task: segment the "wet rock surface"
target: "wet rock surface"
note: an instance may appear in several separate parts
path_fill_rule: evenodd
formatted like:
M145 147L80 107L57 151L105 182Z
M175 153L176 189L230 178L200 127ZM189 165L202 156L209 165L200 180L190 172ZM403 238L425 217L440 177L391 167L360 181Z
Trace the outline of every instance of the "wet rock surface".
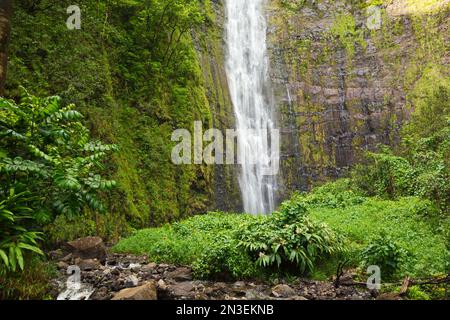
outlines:
M106 257L106 248L103 241L100 237L84 237L86 238L81 238L67 243L67 248L72 256L82 259L96 259L100 261L104 261Z
M382 7L386 12L382 18L382 25L397 25L401 31L395 28L368 29L366 8L356 6L345 0L304 1L300 4L292 2L292 6L281 6L274 0L268 10L268 42L271 64L271 76L279 118L280 133L282 141L280 171L284 184L284 191L288 196L292 190L307 190L314 182L343 176L352 165L359 162L365 150L375 150L378 144L396 145L399 141L399 131L402 125L410 116L411 110L408 106L408 96L414 87L406 80L411 72L415 72L418 61L428 63L420 58L420 43L417 39L423 38L425 30L415 28L415 17L409 15L414 8L402 0L394 0ZM354 23L353 31L364 35L359 38L350 36L345 41L335 31L336 26L344 27L343 14ZM435 30L435 35L448 33L449 19L445 19ZM444 66L448 64L447 55L431 59L431 63ZM437 37L426 44L433 45L432 41L440 42ZM350 51L345 43L350 44Z
M114 297L110 300L157 300L157 292L156 287L154 281L146 281L143 285L130 288L124 289L114 295Z
M73 258L63 261L55 261L59 269L59 277L53 281L54 296L60 299L123 300L189 300L193 299L202 300L218 299L225 300L271 300L275 299L286 300L347 299L355 300L372 299L371 295L368 291L354 287L345 287L335 288L332 282L327 282L307 280L298 280L292 283L280 283L275 285L267 282L247 281L222 282L218 281L202 281L193 279L192 270L188 267L165 264L149 263L147 256L108 254L103 263L96 259L87 259ZM79 283L75 282L77 274L79 271Z

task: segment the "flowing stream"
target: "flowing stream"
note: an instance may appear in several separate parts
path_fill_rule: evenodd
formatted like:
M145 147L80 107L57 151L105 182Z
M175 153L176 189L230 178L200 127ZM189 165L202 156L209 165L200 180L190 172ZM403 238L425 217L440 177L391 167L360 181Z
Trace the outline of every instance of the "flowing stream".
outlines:
M241 169L239 181L245 212L255 214L266 214L274 211L276 186L276 174L267 175L265 168L270 161L276 160L271 145L268 141L270 134L275 127L272 98L269 82L269 60L267 55L265 5L267 0L226 0L227 14L226 34L227 54L226 68L231 97L233 102L236 119L236 124L239 135L238 151L241 158Z

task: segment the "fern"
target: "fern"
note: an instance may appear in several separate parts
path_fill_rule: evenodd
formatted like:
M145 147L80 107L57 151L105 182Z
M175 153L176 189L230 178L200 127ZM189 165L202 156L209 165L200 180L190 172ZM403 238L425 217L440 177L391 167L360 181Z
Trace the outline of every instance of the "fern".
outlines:
M42 250L37 246L37 241L41 239L41 233L29 231L26 228L27 222L33 219L33 210L28 205L29 201L34 201L29 192L24 192L16 194L15 190L11 189L0 202L0 271L3 269L9 271L23 270L25 265L24 258L24 250L42 255Z

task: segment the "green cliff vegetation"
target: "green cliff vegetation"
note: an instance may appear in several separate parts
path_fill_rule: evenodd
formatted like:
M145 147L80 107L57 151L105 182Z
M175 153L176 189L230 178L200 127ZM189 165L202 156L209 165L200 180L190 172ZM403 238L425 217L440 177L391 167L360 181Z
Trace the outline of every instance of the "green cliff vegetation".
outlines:
M2 141L0 147L2 194L0 201L9 229L2 230L1 251L2 270L6 266L22 268L22 249L42 253L39 247L57 245L69 240L88 235L99 235L109 241L113 241L137 228L156 225L204 212L214 204L214 171L206 166L174 166L170 160L172 146L171 135L174 129L181 128L192 129L194 120L202 121L205 127L212 127L212 112L218 112L213 119L226 125L229 118L229 104L221 70L205 71L217 65L222 65L222 54L217 45L221 28L215 21L213 3L209 1L78 1L81 12L81 30L69 30L66 25L68 1L62 1L55 5L52 1L41 0L37 1L15 1L8 53L8 75L0 112ZM84 194L71 199L77 208L65 212L64 203L42 204L45 194L35 191L41 189L48 193L57 193L56 189L46 189L52 182L56 187L77 189L82 179L97 179L97 174L90 167L80 175L71 176L66 187L55 175L59 169L70 170L77 167L80 154L60 154L64 161L56 165L47 137L32 137L37 130L51 130L64 136L63 128L53 127L47 122L43 128L34 124L36 112L42 112L40 122L51 116L46 110L57 107L72 114L81 131L77 136L89 133L95 141L101 140L110 145L120 146L120 152L105 154L104 160L92 159L101 166L106 179L111 181L110 190L100 190L101 208L89 205L97 201ZM11 231L23 233L24 243L17 242L9 254L7 240L15 234ZM25 202L27 206L25 212L16 211L15 203ZM42 139L38 141L21 141L21 134L30 139ZM103 181L90 181L89 188L96 184L103 186ZM54 140L65 149L64 141ZM23 95L22 85L30 94ZM49 173L47 165L56 166ZM229 171L225 180L232 180ZM57 139L77 139L63 136ZM15 174L19 171L25 180ZM50 202L58 199L45 198ZM23 113L17 110L27 108Z
M80 1L82 16L82 30L68 30L65 24L67 18L65 1L57 5L48 5L47 0L18 2L15 6L9 56L9 75L6 88L6 97L18 98L20 84L37 96L60 95L63 104L74 103L85 116L93 135L105 141L120 145L122 151L109 157L108 166L119 187L107 197L108 209L115 219L100 219L103 235L114 238L130 228L155 225L204 211L209 207L213 191L211 186L212 172L206 167L190 166L176 167L170 162L171 134L175 128L191 128L194 120L200 120L209 128L212 118L206 87L211 79L205 78L200 67L198 54L194 47L193 36L196 32L204 38L208 38L208 30L203 34L200 29L204 25L211 25L211 34L214 29L214 23L211 19L211 3L207 1L112 1L104 2ZM67 240L63 234L74 234L73 228L85 235L96 232L85 219L95 219L88 214L82 220L67 221L63 218L56 220L54 228L57 240Z

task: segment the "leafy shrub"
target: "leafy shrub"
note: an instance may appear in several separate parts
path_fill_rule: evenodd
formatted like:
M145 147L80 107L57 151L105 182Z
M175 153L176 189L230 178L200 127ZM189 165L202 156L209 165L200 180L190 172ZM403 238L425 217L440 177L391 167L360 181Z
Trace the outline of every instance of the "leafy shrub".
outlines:
M368 161L368 165L362 166L357 166L353 175L353 178L357 186L371 196L377 195L389 198L395 198L400 196L411 195L414 177L414 169L407 160L401 157L393 155L391 151L386 147L382 147L382 151L378 153L367 152L366 156Z
M380 267L383 276L389 278L395 275L395 273L399 271L402 263L406 255L406 251L399 246L398 244L385 234L384 235L380 235L371 241L367 247L363 250L362 255L362 262L365 267L372 265L376 265Z
M206 215L198 215L170 225L166 225L158 228L143 229L136 232L128 238L122 240L112 249L117 252L127 252L137 254L148 254L153 261L189 265L198 259L204 252L209 251L215 241L224 238L232 238L235 231L240 229L242 226L255 217L248 215L244 215L220 213L210 213Z
M446 272L448 263L447 234L449 229L448 220L442 219L436 207L431 201L421 199L417 197L407 197L394 200L388 200L377 198L367 198L359 205L337 208L318 207L310 209L310 216L317 221L321 221L332 227L335 232L345 237L346 241L346 250L351 256L352 264L348 265L355 267L361 264L361 253L369 244L375 238L380 234L385 234L391 239L395 239L396 244L409 253L403 260L399 275L409 274L415 277L425 277L433 274ZM326 267L333 272L329 275L334 274L336 267Z
M416 107L409 122L402 128L401 135L402 140L399 147L393 150L383 145L377 153L370 152L366 154L366 163L358 165L352 173L352 182L365 194L371 196L379 196L392 199L407 196L417 196L431 200L439 206L442 212L447 212L450 204L450 186L447 182L449 178L450 134L450 122L448 117L450 89L450 85L446 85L424 91L420 90L415 100Z
M102 160L111 152L117 150L116 145L106 145L90 139L89 131L82 123L83 116L75 110L73 105L62 106L58 97L40 98L30 95L23 88L23 96L19 104L0 97L0 200L2 224L0 230L0 259L7 268L14 271L17 263L22 271L24 264L22 249L41 254L36 242L42 234L35 231L52 222L59 214L71 218L79 216L87 207L97 212L106 210L100 198L103 192L115 187L115 181L101 178Z
M2 139L0 147L6 155L0 159L0 171L3 175L0 181L4 187L13 187L21 191L25 189L34 194L39 194L39 202L35 206L40 208L39 217L44 223L49 222L55 214L78 215L85 206L102 211L104 207L98 196L99 191L109 190L115 186L115 181L103 179L99 172L102 160L108 153L117 149L116 145L105 145L100 142L90 140L88 129L82 123L82 115L73 109L73 104L63 108L58 97L51 97L42 99L33 96L24 91L20 104L16 104L12 101L0 98L0 135Z
M228 277L237 278L245 278L256 277L258 269L254 262L246 252L240 248L236 239L222 234L214 238L208 250L204 251L197 260L194 261L193 266L194 275L199 278L224 278Z
M169 226L142 230L129 238L122 240L114 247L113 251L140 254L145 253L154 261L161 261L180 264L192 265L195 276L199 278L215 278L219 277L246 278L256 277L264 272L264 268L272 266L276 262L283 262L283 266L294 265L303 270L312 269L314 261L320 257L324 257L341 249L337 236L325 226L314 222L306 216L307 212L303 204L293 201L282 204L282 211L271 216L259 216L216 213L193 217ZM273 268L266 268L269 273Z
M301 194L296 197L296 201L301 202L308 208L343 208L356 205L363 203L366 199L359 194L350 179L341 179L328 183L316 188L311 192Z
M31 300L51 299L53 298L50 294L51 288L52 290L51 280L57 277L58 273L55 265L48 262L42 261L41 257L35 256L27 260L27 265L23 272L9 272L5 275L0 272L0 300L20 300Z
M57 216L53 222L43 227L43 229L46 234L46 238L50 243L55 244L61 244L64 242L71 241L77 238L82 237L91 236L96 234L96 226L95 222L91 220L89 216L82 214L82 215L73 217L69 217L62 215Z
M240 244L255 258L258 265L265 267L278 266L288 267L297 266L301 272L312 271L314 267L314 263L318 258L331 255L342 250L342 247L337 235L325 225L316 222L307 216L307 210L302 203L292 200L282 204L279 212L275 212L272 216L258 218L247 226L242 232L240 238Z
M419 287L417 286L411 286L410 288L409 286L407 293L407 297L412 300L431 300L430 296Z

